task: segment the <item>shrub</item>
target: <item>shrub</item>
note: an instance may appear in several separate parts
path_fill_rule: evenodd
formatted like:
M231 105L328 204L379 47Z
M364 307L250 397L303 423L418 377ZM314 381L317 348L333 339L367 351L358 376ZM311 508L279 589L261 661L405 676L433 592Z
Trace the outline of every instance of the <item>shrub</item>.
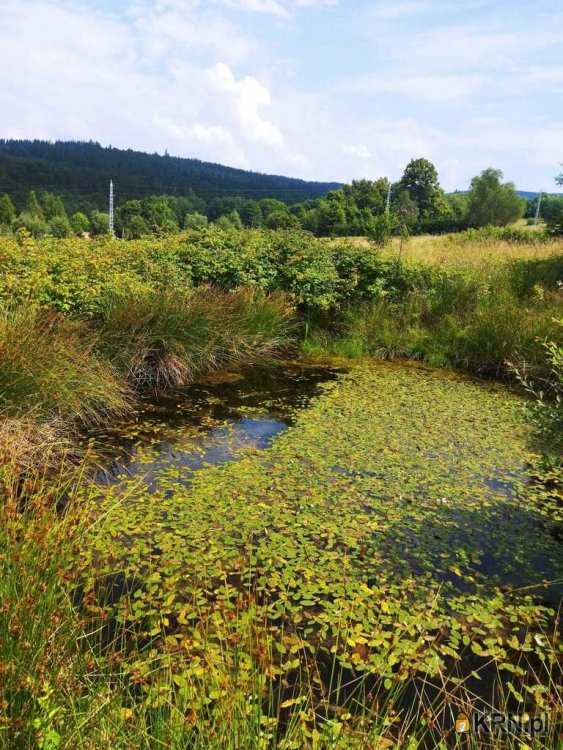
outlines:
M90 221L84 213L80 212L75 212L70 219L70 224L73 232L77 235L82 235L90 230Z
M52 218L49 223L49 230L51 235L56 238L61 239L69 237L72 233L72 229L68 219L66 216L57 215Z
M208 224L208 220L206 216L197 212L193 213L186 214L184 221L184 229L201 229L205 228Z

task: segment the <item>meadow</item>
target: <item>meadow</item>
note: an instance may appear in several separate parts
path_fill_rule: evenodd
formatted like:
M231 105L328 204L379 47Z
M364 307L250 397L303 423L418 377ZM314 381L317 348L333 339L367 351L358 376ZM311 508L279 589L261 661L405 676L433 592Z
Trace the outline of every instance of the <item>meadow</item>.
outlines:
M561 598L561 485L563 345L563 242L529 230L473 230L453 236L419 237L380 249L367 241L319 239L298 231L227 230L211 227L158 240L0 238L1 545L0 566L0 747L13 748L408 748L478 748L479 738L455 734L456 716L490 708L550 718L547 736L517 735L491 739L491 747L556 748L562 707L558 616ZM256 402L253 384L227 420L228 388L208 390L212 376L227 383L257 368L285 371L291 359L307 379L310 368L327 368L326 382L288 407L287 424L263 444L240 444L240 425L264 426L276 412L276 388ZM131 468L100 482L110 432L122 428L136 454ZM210 434L222 449L200 447Z

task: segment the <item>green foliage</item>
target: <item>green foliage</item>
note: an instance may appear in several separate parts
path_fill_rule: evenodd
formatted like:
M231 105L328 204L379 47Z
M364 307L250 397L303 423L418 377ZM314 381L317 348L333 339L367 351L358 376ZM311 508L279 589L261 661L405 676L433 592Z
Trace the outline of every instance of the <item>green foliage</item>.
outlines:
M287 210L286 204L279 200L272 198L264 198L259 201L259 205L263 218L267 219L270 214L273 213L283 212Z
M61 142L10 140L0 139L0 170L7 192L17 194L25 193L35 185L50 184L55 192L69 196L67 209L70 213L81 210L89 214L93 210L104 210L107 205L107 189L110 175L118 176L117 189L122 200L135 199L140 195L159 194L165 184L179 200L176 220L179 224L188 211L205 212L205 203L199 195L209 200L227 195L241 195L257 199L267 195L285 202L298 201L320 197L339 185L335 183L307 182L302 180L256 173L191 159L143 153L130 149L122 150L112 147L105 148L94 142ZM184 198L188 199L190 206L182 205Z
M556 235L563 235L563 196L544 196L542 200L541 211L541 215L551 232Z
M216 220L215 224L218 228L227 230L232 229L242 229L242 222L240 216L236 210L234 210L229 213L221 216Z
M412 160L407 166L396 190L399 194L403 191L407 192L411 199L416 205L422 221L431 221L436 219L448 212L448 205L443 191L439 184L437 171L433 164L427 160L422 158Z
M66 215L55 215L49 222L49 231L52 236L59 239L70 237L73 233L71 225Z
M126 226L123 227L123 236L127 239L139 239L150 234L150 231L147 223L142 215L131 216Z
M140 199L131 198L121 203L116 210L116 235L126 239L137 239L150 235L159 237L176 233L181 226L185 228L186 216L193 214L203 215L222 229L236 228L303 229L318 236L331 237L381 235L382 215L387 213L389 197L393 223L393 233L403 238L412 234L456 232L467 228L469 220L469 202L472 194L454 194L447 197L439 184L435 167L425 159L410 161L400 182L392 186L385 177L374 181L360 180L330 191L323 197L289 205L275 198L256 200L235 195L215 197L208 204L190 188L182 195L154 195ZM42 236L45 225L36 225L44 212L49 221L56 216L65 216L65 208L59 196L44 192L41 197L43 208L30 194L30 209L24 213L35 217L31 224L26 222L27 229L35 236ZM88 211L92 218L93 234L105 234L103 219L97 209L92 210L92 204L85 201L80 205L81 212ZM558 215L548 222L552 235L559 231L562 218ZM507 203L507 186L501 186L505 211ZM551 212L547 200L546 213ZM488 204L488 195L483 200Z
M178 230L175 214L169 204L165 197L161 197L153 196L143 201L142 206L142 210L143 218L152 233L159 235L169 234Z
M95 211L91 214L90 221L92 236L104 236L109 234L109 215L106 213Z
M512 369L529 394L534 398L535 404L531 411L531 416L542 438L542 448L552 462L561 464L561 458L563 451L563 319L553 320L557 326L556 331L560 334L556 339L547 337L539 341L543 349L545 363L538 374L538 365L528 360L525 355L521 354L511 362Z
M397 220L398 226L410 229L416 225L419 215L419 210L418 205L406 189L398 194L393 203L393 210Z
M444 278L457 295L461 286L459 272L453 269L441 269L385 258L372 248L343 241L331 242L315 238L305 232L283 231L236 230L230 227L226 230L211 226L189 234L128 242L101 238L87 243L77 239L36 242L26 241L23 247L13 238L0 239L0 300L22 302L33 300L73 315L91 317L99 314L103 300L110 296L133 296L172 287L180 292L193 286L212 285L228 290L251 286L267 292L280 291L289 294L296 305L307 314L328 311L333 315L351 305L384 297L397 302L418 289L424 294L437 286L445 288ZM560 256L511 264L510 286L517 298L529 298L536 284L541 284L548 294L556 292L563 273ZM455 236L455 242L469 243L475 239L496 241L504 230L488 229ZM520 242L521 233L514 237L511 231L504 239ZM383 237L389 237L389 226L386 222ZM532 241L537 233L524 233ZM472 288L481 289L476 280Z
M523 216L525 208L525 203L517 194L513 183L501 183L503 175L502 171L490 168L483 171L480 176L476 177L472 180L469 196L468 215L468 222L471 227L483 227L488 225L497 226L505 226L515 221Z
M244 226L248 228L261 228L263 221L263 217L262 210L259 203L257 201L247 200L242 203L239 209L239 213Z
M285 211L279 211L277 212L273 212L268 215L265 221L265 225L268 229L277 230L299 229L299 221L295 216Z
M90 221L84 213L80 212L76 212L70 219L70 223L72 230L75 234L79 236L90 231Z
M198 213L190 213L185 216L184 225L183 225L185 229L203 229L208 225L208 221L206 216Z
M67 216L62 199L58 196L49 192L45 192L41 194L41 204L44 216L48 223L49 222L56 217L59 218L67 218Z
M49 231L49 226L40 215L34 214L24 211L18 216L13 225L16 230L22 229L29 233L34 239L41 239L47 235Z
M43 210L39 202L35 191L31 191L29 194L26 205L26 213L38 220L43 221L45 218Z
M350 340L360 355L370 355L382 358L406 357L425 360L436 366L452 366L484 376L502 378L510 377L509 363L519 354L529 362L538 382L546 375L545 359L540 342L549 336L557 338L558 332L551 319L560 307L555 303L535 303L522 313L522 302L503 288L490 295L484 289L468 280L443 279L425 292L414 292L399 304L383 300L373 305L361 308L345 316L342 333L327 345L328 350L340 354Z
M0 197L0 225L7 226L11 226L15 220L16 216L16 211L14 205L11 200L10 196L6 194L2 194Z
M390 242L394 226L394 217L389 213L384 213L373 218L367 227L367 237L380 247L384 247Z

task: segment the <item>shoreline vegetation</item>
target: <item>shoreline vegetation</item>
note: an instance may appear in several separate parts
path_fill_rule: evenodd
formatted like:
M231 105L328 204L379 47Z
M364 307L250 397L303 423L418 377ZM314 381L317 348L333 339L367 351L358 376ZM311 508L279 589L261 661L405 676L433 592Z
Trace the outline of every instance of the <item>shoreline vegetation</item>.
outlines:
M357 560L385 557L385 547L369 547L379 535L375 518L352 505L381 469L369 449L393 423L355 425L351 404L370 415L370 394L391 392L391 384L368 370L370 359L412 359L515 385L531 396L525 417L490 397L491 418L506 445L493 445L482 463L494 471L494 452L508 456L510 428L534 432L532 482L506 501L560 531L563 346L563 243L540 232L492 228L435 238L403 238L402 248L343 239L318 239L305 232L223 229L211 226L168 237L136 240L34 239L24 231L0 239L0 390L3 399L0 426L0 747L13 748L269 748L469 748L450 731L457 711L469 710L476 690L468 675L450 669L465 648L495 686L497 705L511 711L545 711L552 717L550 744L508 738L512 748L557 746L556 714L562 710L557 612L529 595L470 580L479 561L463 557L464 545L453 532L453 518L430 502L411 518L425 543L424 524L437 525L453 538L448 572L468 584L468 598L449 599L447 582L434 587L425 557L401 588L391 574L376 587ZM124 564L116 550L127 525L143 529L135 483L119 496L105 495L88 478L88 449L78 449L77 435L127 415L140 397L170 391L212 371L274 360L288 356L335 357L360 361L357 369L301 415L295 438L278 441L270 459L255 456L199 479L196 492L185 497L209 523L183 540L184 550L200 538L203 547L186 561L172 556L158 516L140 540L140 559ZM337 434L344 409L347 427L326 453L345 461L346 446L358 444L358 471L308 486L298 456L310 456L312 477L329 470L315 440L317 422ZM296 580L292 627L271 622L268 596L281 590L285 571ZM340 529L326 526L323 508L331 481L353 500L340 514ZM238 579L229 578L214 556L224 541L208 531L224 526ZM466 392L478 427L466 426L476 445L488 429L469 384ZM318 567L296 566L287 541L296 535L304 544L294 555L319 555ZM351 563L353 594L340 591L328 573ZM201 583L179 600L186 563L192 572L201 563ZM448 412L449 393L430 377L428 410L436 401ZM495 491L473 509L470 499L462 513L494 513ZM275 461L272 489L253 490L269 475L260 461ZM393 499L417 472L389 479ZM336 609L353 602L354 617L336 626ZM393 533L408 547L408 527L398 517ZM255 531L271 529L272 554ZM359 614L375 609L379 619L366 626ZM428 574L427 599L414 583ZM238 547L233 540L239 526L249 532ZM407 404L409 380L396 379ZM375 652L392 658L366 667ZM397 506L409 518L413 507L403 500ZM410 608L425 621L420 628L409 617ZM266 509L270 491L283 500ZM452 407L452 431L463 415ZM436 448L429 430L428 455ZM170 567L159 573L163 555Z

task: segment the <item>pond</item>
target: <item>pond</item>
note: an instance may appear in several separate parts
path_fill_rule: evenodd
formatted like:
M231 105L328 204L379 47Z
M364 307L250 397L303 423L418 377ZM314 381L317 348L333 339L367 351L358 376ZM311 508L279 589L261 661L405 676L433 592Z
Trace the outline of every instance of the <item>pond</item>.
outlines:
M85 552L92 587L96 576L120 577L122 594L107 604L112 616L151 643L155 637L177 645L177 668L184 670L197 653L198 664L225 659L225 643L245 643L250 618L293 659L277 659L272 675L293 669L308 649L320 660L336 659L343 668L401 683L414 674L439 675L465 664L474 675L479 663L504 667L515 684L514 666L526 654L547 663L551 646L544 634L552 629L562 589L563 557L557 531L538 505L526 468L533 456L522 400L508 389L413 363L360 362L347 370L293 365L212 378L141 410L132 422L95 438L103 445L105 468L97 477L106 514Z
M215 373L195 384L154 401L149 401L139 409L132 419L118 425L111 430L93 432L91 436L95 442L101 467L96 476L98 482L109 485L139 476L150 494L158 489L158 477L164 470L173 468L178 471L178 484L186 485L196 470L236 460L250 449L260 450L269 447L273 438L292 425L297 410L305 408L312 398L320 393L322 383L334 381L342 370L327 366L321 367L287 363L276 367L258 367L239 373Z

